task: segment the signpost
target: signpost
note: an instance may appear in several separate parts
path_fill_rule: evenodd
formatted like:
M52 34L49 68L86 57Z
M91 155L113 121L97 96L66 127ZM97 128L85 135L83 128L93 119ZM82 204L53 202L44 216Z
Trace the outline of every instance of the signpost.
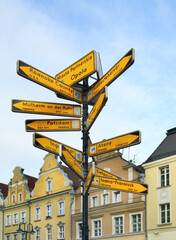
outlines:
M108 177L98 176L95 175L91 186L94 187L104 188L112 190L117 190L124 191L141 194L147 194L148 189L148 185L146 184L129 181L121 180L113 178Z
M105 104L106 104L108 96L107 91L107 87L105 87L103 92L100 95L97 101L91 111L87 119L86 130L88 131L95 121Z
M50 115L61 116L77 117L81 117L81 107L80 105L62 104L53 103L45 102L31 101L25 100L21 100L13 99L12 102L12 111L15 112L23 113L38 114Z
M89 156L93 156L104 153L109 152L115 150L121 149L138 144L141 142L141 137L140 131L137 131L133 132L123 135L113 138L96 143L89 146Z
M107 100L107 87L134 63L134 50L132 49L119 61L103 76L101 64L100 55L94 51L91 52L56 75L56 79L43 72L19 60L17 63L17 73L21 76L26 78L34 82L55 92L58 97L73 101L82 104L82 108L78 105L52 103L22 100L12 99L12 111L22 113L41 114L63 116L82 117L82 122L78 119L38 119L26 120L26 131L30 132L71 131L78 131L82 130L82 138L83 152L78 150L37 133L33 134L33 145L36 147L59 156L64 163L75 172L82 181L82 202L83 206L82 225L82 239L89 240L88 211L88 193L91 186L101 188L113 190L113 189L123 191L142 194L147 194L148 188L146 184L122 180L116 175L95 166L95 162L98 162L98 155L108 152L139 144L141 141L140 131L133 132L92 144L89 135L89 130L99 115ZM88 78L96 72L98 80L89 87ZM88 158L89 156L94 158L89 168ZM88 113L88 105L94 105L89 115ZM78 83L82 80L82 84Z
M80 59L76 62L71 65L56 75L55 78L60 80L61 81L62 81L68 85L71 86L96 72L99 78L99 72L100 72L99 68L101 67L101 62L100 64L98 53L97 54L94 50L92 51Z
M60 145L63 145L71 154L78 162L82 163L83 159L83 153L80 151L76 149L59 142L45 136L37 133L34 133L33 136L33 145L38 148L54 154L59 156L60 155L59 148L60 150Z
M45 73L44 73L37 69L19 60L17 63L17 73L21 76L26 78L36 83L53 91L57 93L63 97L70 100L75 101L79 103L82 103L82 93L74 89L66 84L61 82Z
M61 144L60 147L59 153L60 151L60 157L63 162L69 167L70 167L83 181L85 177L84 174L84 169L81 164L77 161L67 149Z
M80 131L81 129L81 123L79 119L44 119L46 120L40 119L34 119L30 120L27 120L25 121L26 129L27 132L35 132L39 131L39 132L64 131Z
M102 89L106 86L108 86L117 78L126 70L133 64L134 60L134 49L131 49L125 56L110 69L101 79L94 84L88 92L87 99L88 102L94 98L97 94L99 94Z

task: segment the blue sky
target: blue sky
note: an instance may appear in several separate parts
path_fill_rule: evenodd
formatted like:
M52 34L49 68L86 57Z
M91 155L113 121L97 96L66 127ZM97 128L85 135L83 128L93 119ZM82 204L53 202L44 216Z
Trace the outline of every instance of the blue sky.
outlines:
M53 92L23 78L16 74L16 63L19 59L53 76L61 71L94 49L100 54L104 74L131 49L135 49L135 63L108 87L108 101L90 131L92 142L96 142L137 130L142 131L142 144L123 150L123 155L127 160L134 159L137 165L145 161L165 137L166 130L176 127L176 96L175 91L176 83L175 79L176 73L175 63L176 59L176 0L149 0L145 1L137 0L89 0L65 0L38 1L20 0L1 0L0 28L1 32L0 42L1 90L1 121L1 142L0 146L1 154L0 164L1 168L1 175L0 182L8 183L16 166L20 166L25 169L25 174L37 176L42 165L46 152L35 148L32 143L32 133L25 132L25 119L46 118L52 117L15 113L11 112L11 99L20 99L63 103L74 103L57 98ZM81 150L82 146L81 137L81 132L42 133L42 134Z

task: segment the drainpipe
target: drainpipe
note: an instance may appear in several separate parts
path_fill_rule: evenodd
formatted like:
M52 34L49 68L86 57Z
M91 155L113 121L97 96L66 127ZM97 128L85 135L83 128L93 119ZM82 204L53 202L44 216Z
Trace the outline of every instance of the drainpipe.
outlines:
M71 197L70 210L70 240L72 240L72 208L74 200L75 192L74 190L73 190L69 192Z

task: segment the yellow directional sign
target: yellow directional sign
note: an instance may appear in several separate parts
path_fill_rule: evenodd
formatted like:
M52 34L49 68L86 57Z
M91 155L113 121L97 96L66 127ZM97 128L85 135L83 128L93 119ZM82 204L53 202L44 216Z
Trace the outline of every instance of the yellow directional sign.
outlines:
M45 102L31 101L25 100L21 100L13 99L12 102L12 111L15 112L37 114L51 115L60 116L80 117L81 117L81 106L79 105L61 104Z
M59 150L61 144L67 149L78 162L82 162L83 160L83 153L80 151L64 144L47 137L37 133L34 133L33 136L33 145L38 148L54 154L56 155L60 155Z
M92 164L90 166L88 175L85 182L85 192L88 192L94 177L95 173L95 162L92 162Z
M132 49L118 62L99 80L94 84L88 92L87 99L88 102L92 100L104 87L109 85L117 78L126 70L133 64L134 60L134 49Z
M96 143L89 146L89 156L92 156L108 152L115 150L124 148L138 144L141 142L141 137L140 131L136 131L134 132L133 132L123 135L113 138Z
M82 103L82 93L76 90L64 83L63 83L56 79L27 64L19 60L17 63L17 73L23 77L24 77L32 81L49 89L60 95L65 98L70 100L75 101L79 103Z
M102 169L96 166L95 169L95 175L100 176L108 177L120 179L121 178L116 175L104 170L105 169Z
M76 161L76 160L68 150L62 145L60 145L60 157L63 162L69 167L83 180L84 178L84 169L78 161Z
M54 77L56 78L70 86L80 81L88 76L89 76L97 71L97 64L96 57L97 53L95 51L91 51L90 53L80 59L76 62L59 73Z
M93 124L96 119L104 106L106 104L108 96L107 95L107 87L105 87L104 91L101 93L97 101L93 107L87 119L86 130L88 131Z
M77 131L81 130L81 121L78 119L44 119L46 120L40 119L35 119L31 120L27 120L25 121L26 129L27 132L35 132L40 131L38 132L56 131Z
M134 193L147 194L148 190L148 185L146 184L129 181L121 180L113 178L105 177L101 176L97 176L95 175L91 185L93 187L104 188L112 190L114 189L115 190L125 191Z

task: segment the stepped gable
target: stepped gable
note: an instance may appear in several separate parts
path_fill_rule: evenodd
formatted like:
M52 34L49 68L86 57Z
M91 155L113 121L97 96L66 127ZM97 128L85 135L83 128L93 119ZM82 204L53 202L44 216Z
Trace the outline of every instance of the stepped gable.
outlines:
M168 130L167 129L166 136L166 137L156 149L151 155L144 163L148 163L154 161L171 156L176 154L176 127Z
M25 176L28 180L28 185L30 193L34 188L35 186L35 183L38 179L34 177L27 175L24 174L24 178Z
M80 179L71 169L67 167L62 165L63 166L60 166L67 175L69 179L73 182L73 187L75 191L80 185Z
M0 183L0 185L1 193L2 193L4 198L6 198L8 194L8 185L6 184Z

